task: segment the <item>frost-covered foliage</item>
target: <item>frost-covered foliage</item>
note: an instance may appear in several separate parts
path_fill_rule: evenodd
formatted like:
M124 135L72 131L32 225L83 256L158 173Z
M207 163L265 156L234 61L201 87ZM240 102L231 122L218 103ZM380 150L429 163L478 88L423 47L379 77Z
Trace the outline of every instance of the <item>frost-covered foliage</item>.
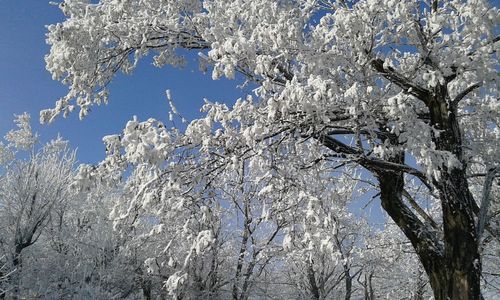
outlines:
M93 182L84 189L74 183L79 182L75 174L75 152L70 149L67 141L58 138L40 145L37 135L31 130L29 115L24 114L16 117L15 121L17 128L6 133L3 149L8 159L1 164L0 179L0 298L15 299L41 298L46 299L109 299L115 297L139 297L141 288L148 279L145 275L144 259L150 253L129 242L131 238L113 230L113 223L109 216L114 204L121 201L122 193L116 188ZM158 291L162 284L161 280L152 283L158 285Z
M296 292L305 299L321 299L354 298L361 297L362 289L357 287L356 280L363 272L362 255L364 239L369 232L367 225L364 220L355 218L353 214L348 212L346 206L352 199L355 189L355 181L340 177L336 185L332 186L322 174L312 174L302 187L303 191L299 193L299 197L304 203L303 207L295 211L295 222L289 227L283 240L283 245L285 252L285 271L290 281L294 284Z
M442 168L458 168L464 163L479 163L487 165L499 161L498 126L499 111L495 54L498 45L494 27L498 22L498 10L485 1L445 1L433 9L422 1L337 1L165 1L102 1L95 3L83 0L69 0L59 4L68 20L49 26L48 42L52 52L46 57L47 68L55 78L70 86L70 92L58 102L56 108L42 112L42 121L50 121L59 113L72 111L77 104L83 117L91 105L107 102L107 85L118 70L130 72L142 57L153 51L157 67L166 63L177 65L183 60L173 51L178 48L208 49L208 61L213 64L213 79L225 76L232 79L235 71L243 72L249 80L260 84L255 91L260 101L248 101L230 110L232 115L244 114L250 123L238 129L251 143L279 130L294 132L298 130L309 136L341 132L353 134L359 141L366 143L363 153L369 153L374 159L388 157L395 151L387 139L380 139L383 130L394 133L398 141L398 147L412 155L422 167L422 175L439 180ZM464 136L464 158L458 158L436 147L433 137L439 136L440 129L433 125L425 101L418 101L425 92L435 90L439 84L446 86L449 105L455 104ZM211 129L210 124L195 120L188 133L200 139Z
M52 52L46 57L47 68L55 78L70 86L70 93L60 100L55 108L42 112L42 121L50 121L58 113L72 111L76 103L84 116L91 105L107 102L107 84L118 70L130 72L141 57L153 51L157 67L169 63L177 66L182 59L174 50L178 48L208 49L208 59L213 65L213 79L225 76L232 79L235 71L241 71L260 86L255 92L260 96L259 116L254 116L252 127L267 131L265 125L278 121L291 122L316 132L346 127L360 133L367 132L366 137L373 147L376 158L390 155L390 149L376 140L380 119L385 118L389 131L397 133L403 148L408 150L433 176L442 164L452 166L460 162L433 148L431 139L439 130L431 127L424 115L429 113L423 102L415 101L424 90L433 90L439 83L447 85L450 102L462 100L458 108L468 131L464 133L470 146L481 151L491 161L498 161L497 144L484 143L491 140L498 144L498 128L497 74L494 55L496 48L495 26L498 22L498 11L486 1L445 1L434 12L424 1L355 1L351 3L340 1L195 1L100 1L95 4L85 0L69 0L59 4L68 20L49 26L48 42ZM396 80L390 85L384 84L383 77ZM257 102L247 108L256 110ZM471 93L462 94L469 89Z
M398 227L393 223L389 222L382 230L368 234L366 237L361 265L365 266L364 272L361 280L363 287L365 293L372 294L372 299L384 298L391 299L429 299L433 294L424 270L416 254L411 250L411 245L408 241L399 231Z
M2 267L1 274L8 274L6 278L0 282L1 288L0 294L15 297L30 297L37 294L36 288L21 291L20 286L32 284L40 274L35 275L31 261L39 258L30 251L34 245L44 238L44 233L49 227L58 210L69 200L70 196L69 186L72 181L73 168L75 157L74 153L69 150L67 142L59 138L51 141L42 146L38 145L37 135L31 131L29 115L25 114L16 117L15 122L18 128L7 133L5 137L6 144L3 148L3 152L8 159L2 162L0 177L0 252Z
M334 188L334 170L347 172L357 167L365 168L360 179L373 181L384 209L410 242L428 277L436 299L480 299L482 241L498 239L498 226L490 218L499 200L486 201L498 193L492 186L500 159L498 83L499 11L486 0L418 1L366 0L361 1L307 0L291 1L193 0L171 1L141 0L66 0L59 5L67 19L61 23L48 26L47 42L52 46L45 63L54 78L69 86L69 93L57 101L56 106L41 113L41 121L48 122L79 107L81 118L88 114L90 106L108 102L108 85L118 71L130 73L144 55L152 54L156 66L184 64L178 49L195 50L212 68L212 78L235 78L235 72L254 86L253 94L228 105L207 101L202 108L204 116L191 122L184 131L172 128L156 120L131 120L121 134L105 137L108 155L98 167L82 167L78 182L82 188L98 179L108 183L115 182L131 168L132 174L124 186L125 201L117 204L112 213L118 231L137 230L146 241L164 233L170 238L159 242L163 250L146 259L149 272L165 279L165 288L172 297L206 297L227 291L235 299L246 298L260 267L276 256L272 247L262 249L262 244L275 245L276 237L282 238L285 246L293 245L290 224L299 223L305 239L314 244L314 235L334 225L317 226L309 237L306 225L317 214L319 225L329 218L317 206L325 201L298 183L310 169L321 168L330 188ZM233 280L212 277L219 267L231 261L218 259L222 245L235 240L223 230L229 225L238 226L241 255L237 254ZM302 221L290 220L293 210L309 204ZM431 201L430 210L422 206ZM339 215L348 213L340 208Z

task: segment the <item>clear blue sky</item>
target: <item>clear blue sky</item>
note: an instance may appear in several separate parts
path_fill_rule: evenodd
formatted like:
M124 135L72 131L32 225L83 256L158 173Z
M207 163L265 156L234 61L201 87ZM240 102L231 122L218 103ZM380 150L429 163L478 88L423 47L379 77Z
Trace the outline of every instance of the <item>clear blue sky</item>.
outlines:
M166 67L159 69L152 66L151 59L144 59L136 71L131 76L119 75L110 87L110 103L106 106L95 107L88 117L80 122L77 110L67 119L60 118L50 125L38 125L39 110L52 107L57 99L65 94L67 87L51 79L51 75L45 70L44 55L49 52L49 47L45 42L45 25L61 22L63 17L58 8L48 4L49 0L2 0L0 11L0 132L2 136L13 127L13 115L28 111L32 116L33 126L40 134L43 141L56 137L58 133L70 141L72 147L78 148L78 158L80 162L93 163L100 161L104 156L103 136L120 132L133 115L137 115L141 121L151 117L167 121L168 107L165 96L165 90L170 89L176 106L180 113L189 119L199 115L198 111L203 102L203 98L215 101L229 102L251 91L247 89L242 91L234 87L241 82L225 80L212 81L210 74L204 75L198 71L197 56L194 52L189 58L189 65L183 70Z

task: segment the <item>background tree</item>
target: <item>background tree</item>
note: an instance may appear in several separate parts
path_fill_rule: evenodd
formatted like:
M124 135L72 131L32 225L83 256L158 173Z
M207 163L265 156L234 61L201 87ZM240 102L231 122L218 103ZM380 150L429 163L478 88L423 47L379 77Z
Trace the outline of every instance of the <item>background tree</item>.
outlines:
M68 149L67 142L60 139L53 140L39 148L37 136L31 131L29 115L25 114L16 117L16 123L19 129L8 132L5 138L8 142L7 146L3 147L3 152L10 152L9 157L13 159L4 163L0 180L0 248L5 259L6 270L4 274L10 274L2 286L3 293L10 295L13 299L29 296L26 290L21 290L21 286L35 279L32 267L32 261L38 259L36 252L31 252L30 248L41 240L44 232L63 207L70 197L69 186L72 180L75 157L74 153Z

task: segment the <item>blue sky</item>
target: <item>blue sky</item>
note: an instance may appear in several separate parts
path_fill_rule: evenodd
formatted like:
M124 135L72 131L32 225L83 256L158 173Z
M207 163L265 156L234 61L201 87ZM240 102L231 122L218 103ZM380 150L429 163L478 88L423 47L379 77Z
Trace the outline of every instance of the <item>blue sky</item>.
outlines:
M40 133L43 142L55 137L59 133L70 142L72 147L78 148L78 158L80 162L95 163L104 158L104 147L102 137L109 134L119 133L134 114L141 120L152 117L167 121L168 115L168 106L165 95L165 90L170 89L176 106L180 113L190 120L198 115L204 98L214 101L230 102L252 91L247 89L242 91L234 87L241 82L225 80L212 81L210 74L203 74L198 71L197 55L194 53L187 58L189 62L186 68L181 70L170 67L159 69L152 66L151 58L144 59L135 72L131 76L119 75L110 86L110 103L106 106L94 107L89 116L80 122L77 110L67 119L59 118L50 125L38 125L39 110L52 107L57 99L66 93L67 87L51 79L51 75L45 69L44 55L48 53L49 47L45 42L45 25L61 22L63 17L58 8L48 4L49 0L2 0L0 11L0 136L4 134L13 127L13 115L27 112L32 115L32 126Z

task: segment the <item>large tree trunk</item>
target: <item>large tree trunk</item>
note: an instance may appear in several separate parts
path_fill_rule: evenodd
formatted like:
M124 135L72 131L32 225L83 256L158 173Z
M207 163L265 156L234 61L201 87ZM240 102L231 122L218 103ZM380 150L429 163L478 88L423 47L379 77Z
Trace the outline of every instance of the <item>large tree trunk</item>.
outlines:
M384 208L403 231L412 243L427 274L436 300L445 300L449 299L466 300L480 300L480 282L481 266L476 237L472 207L464 204L464 197L457 194L461 189L456 186L452 189L454 183L448 179L445 180L449 193L442 193L444 233L444 248L433 240L430 232L402 201L400 190L403 186L403 175L395 176L389 173L379 175L382 204ZM466 190L461 192L465 194Z
M390 145L391 155L380 160L365 157L363 149L349 146L327 135L317 135L318 139L323 145L339 154L357 156L359 164L374 174L379 180L381 205L410 241L422 264L429 278L436 300L452 299L465 300L481 300L480 285L481 263L474 214L479 212L468 186L466 172L468 160L464 158L462 137L457 116L457 104L462 97L452 101L448 94L446 84L440 84L431 91L414 85L391 68L386 69L381 59L373 59L372 65L376 71L393 83L408 91L415 87L418 91L412 94L425 104L428 109L431 127L432 157L434 171L440 174L431 178L411 171L405 164L405 154L398 136L381 122L379 136L384 145ZM443 221L443 238L428 224L424 224L401 198L404 191L404 172L415 175L430 187L430 180L437 191L441 202Z
M431 276L431 284L433 288L436 300L443 299L481 299L480 286L481 262L479 252L477 235L474 216L474 200L469 190L466 175L466 162L463 157L463 147L461 134L458 121L456 117L456 108L450 106L446 100L446 92L443 88L435 93L441 96L428 104L432 123L441 133L433 138L437 150L446 151L453 154L458 164L442 167L441 177L436 183L440 196L443 218L444 242L444 256L442 260L442 266L432 272L437 275Z
M467 300L472 299L480 299L480 286L481 264L476 235L475 222L471 205L467 205L467 196L468 191L466 183L462 182L462 185L455 180L458 178L445 178L441 194L442 200L444 240L444 254L441 265L436 265L429 275L434 294L436 300L447 299Z
M404 187L404 181L403 172L377 170L376 173L380 184L382 205L384 209L400 228L411 242L428 276L436 300L477 300L481 299L480 284L481 265L474 215L474 201L469 190L466 178L466 167L463 157L461 135L455 109L450 109L443 95L441 99L434 98L428 100L428 104L432 125L441 132L432 138L437 150L453 155L449 158L457 161L453 164L442 163L440 167L440 177L434 179L434 184L438 190L442 209L444 238L441 242L429 227L421 222L402 200L402 194ZM404 153L401 151L387 160L399 164L404 164ZM396 146L398 142L395 138L389 141Z

